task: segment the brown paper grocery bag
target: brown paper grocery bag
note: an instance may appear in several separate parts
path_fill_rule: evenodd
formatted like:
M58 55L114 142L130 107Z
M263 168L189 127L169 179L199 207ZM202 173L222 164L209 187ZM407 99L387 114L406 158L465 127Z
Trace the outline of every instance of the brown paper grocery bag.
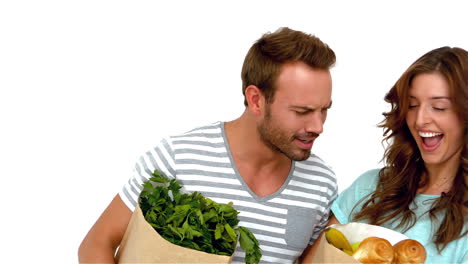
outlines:
M225 256L208 253L176 245L166 240L157 233L151 225L147 223L139 206L137 206L131 218L116 256L117 263L230 263L233 256Z
M386 239L393 245L402 240L409 238L398 232L379 226L362 223L351 222L347 224L337 224L329 226L335 228L342 232L351 244L362 240L371 236L378 236ZM320 243L313 260L313 263L360 263L360 262L327 242L325 235L321 235Z
M320 243L318 247L315 255L313 259L312 263L361 263L342 251L328 243L325 237L325 235L321 235Z

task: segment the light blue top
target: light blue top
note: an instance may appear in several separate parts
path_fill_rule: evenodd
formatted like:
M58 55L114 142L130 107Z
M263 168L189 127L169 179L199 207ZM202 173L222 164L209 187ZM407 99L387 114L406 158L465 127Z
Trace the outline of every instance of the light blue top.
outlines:
M425 213L428 212L433 202L440 195L433 195L417 194L411 208L417 217L417 221L415 225L405 232L400 228L396 228L397 223L391 223L387 222L382 226L400 232L410 238L418 241L426 248L427 258L425 263L468 263L468 235L448 244L446 248L439 254L434 243L432 243L433 232L439 227L433 227L429 215ZM346 224L352 221L352 216L362 208L362 202L352 211L354 207L361 199L374 191L378 181L378 175L379 169L374 169L363 174L348 188L341 193L332 205L332 210L338 221L342 224ZM464 230L468 229L465 221ZM359 221L366 223L368 221Z

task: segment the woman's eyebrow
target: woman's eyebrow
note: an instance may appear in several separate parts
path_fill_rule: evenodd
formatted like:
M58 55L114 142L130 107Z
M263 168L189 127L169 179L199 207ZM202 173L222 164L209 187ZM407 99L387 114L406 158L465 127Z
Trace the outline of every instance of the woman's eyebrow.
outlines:
M451 100L451 97L445 96L434 96L436 97L432 97L430 98L434 100L439 99L444 99Z
M451 100L451 97L447 96L434 96L429 98L432 100L443 99ZM410 97L409 95L410 99L418 99L414 96L410 95Z

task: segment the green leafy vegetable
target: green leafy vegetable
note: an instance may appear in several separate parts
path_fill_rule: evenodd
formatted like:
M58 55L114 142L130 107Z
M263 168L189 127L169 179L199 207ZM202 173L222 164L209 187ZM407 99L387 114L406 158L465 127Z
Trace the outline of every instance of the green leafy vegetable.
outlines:
M153 177L148 181L143 184L144 188L140 195L140 206L147 222L164 238L170 242L181 246L214 254L231 256L236 248L237 241L239 240L241 248L245 250L246 254L245 259L247 263L258 263L262 255L260 251L259 244L252 232L246 228L238 225L239 221L236 216L240 213L234 209L231 202L228 204L219 204L197 192L189 194L180 192L181 186L177 180L173 179L169 180L166 176L154 170Z

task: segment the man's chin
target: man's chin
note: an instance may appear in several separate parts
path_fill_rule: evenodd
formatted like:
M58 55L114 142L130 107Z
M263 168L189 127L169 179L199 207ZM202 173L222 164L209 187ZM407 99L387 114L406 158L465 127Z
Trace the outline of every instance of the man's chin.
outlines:
M310 157L311 151L301 151L301 153L293 153L289 155L285 155L292 160L297 161L302 161L306 160Z
M298 161L302 161L307 160L310 156L311 155L299 158L293 159L291 160Z

